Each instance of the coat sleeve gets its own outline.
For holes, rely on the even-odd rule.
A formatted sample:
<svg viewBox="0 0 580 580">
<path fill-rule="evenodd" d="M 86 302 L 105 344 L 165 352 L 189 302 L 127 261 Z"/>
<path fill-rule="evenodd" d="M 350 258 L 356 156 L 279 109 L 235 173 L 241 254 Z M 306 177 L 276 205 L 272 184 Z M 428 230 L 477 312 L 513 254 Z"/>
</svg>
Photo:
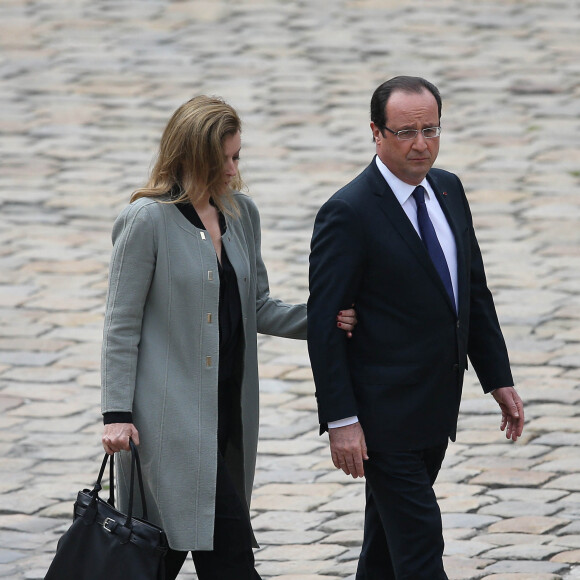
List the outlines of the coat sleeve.
<svg viewBox="0 0 580 580">
<path fill-rule="evenodd" d="M 250 199 L 246 197 L 246 203 L 250 215 L 253 243 L 254 264 L 256 279 L 256 307 L 257 331 L 264 334 L 297 339 L 306 339 L 306 304 L 291 305 L 271 297 L 269 287 L 267 271 L 261 255 L 261 236 L 260 219 L 258 209 Z"/>
<path fill-rule="evenodd" d="M 131 412 L 135 387 L 137 362 L 144 306 L 155 269 L 156 259 L 156 240 L 154 224 L 146 205 L 130 205 L 118 216 L 113 229 L 113 250 L 110 265 L 108 289 L 105 314 L 101 361 L 101 402 L 102 412 Z"/>
<path fill-rule="evenodd" d="M 320 210 L 316 218 L 311 246 L 309 277 L 308 324 L 308 348 L 315 382 L 320 424 L 324 426 L 327 422 L 347 418 L 358 414 L 349 367 L 348 340 L 345 333 L 336 327 L 336 315 L 340 310 L 350 308 L 356 301 L 357 292 L 364 269 L 365 254 L 364 245 L 365 234 L 360 220 L 348 203 L 341 199 L 331 199 Z"/>
</svg>

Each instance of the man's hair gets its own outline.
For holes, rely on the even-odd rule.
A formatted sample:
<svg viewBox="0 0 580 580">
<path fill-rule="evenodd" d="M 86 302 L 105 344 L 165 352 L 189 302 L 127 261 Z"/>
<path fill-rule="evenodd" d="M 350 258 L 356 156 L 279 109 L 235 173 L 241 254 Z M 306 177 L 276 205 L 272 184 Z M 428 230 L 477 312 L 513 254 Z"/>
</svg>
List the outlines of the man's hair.
<svg viewBox="0 0 580 580">
<path fill-rule="evenodd" d="M 441 117 L 442 103 L 441 96 L 437 87 L 428 81 L 420 77 L 404 76 L 397 76 L 383 83 L 375 90 L 371 99 L 370 110 L 370 114 L 371 120 L 382 132 L 387 123 L 386 114 L 386 105 L 392 93 L 398 91 L 409 93 L 421 93 L 425 90 L 429 91 L 437 101 L 439 118 Z"/>
</svg>

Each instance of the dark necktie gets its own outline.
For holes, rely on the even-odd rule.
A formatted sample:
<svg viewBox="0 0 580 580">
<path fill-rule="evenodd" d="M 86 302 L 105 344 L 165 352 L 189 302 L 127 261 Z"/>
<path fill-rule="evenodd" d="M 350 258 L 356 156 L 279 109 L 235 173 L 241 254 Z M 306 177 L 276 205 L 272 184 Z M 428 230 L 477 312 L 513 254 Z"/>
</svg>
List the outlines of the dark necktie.
<svg viewBox="0 0 580 580">
<path fill-rule="evenodd" d="M 427 249 L 433 263 L 454 305 L 455 303 L 450 273 L 444 254 L 438 239 L 432 222 L 431 222 L 425 202 L 425 189 L 421 186 L 417 186 L 412 194 L 417 204 L 417 213 L 419 229 L 422 239 Z"/>
</svg>

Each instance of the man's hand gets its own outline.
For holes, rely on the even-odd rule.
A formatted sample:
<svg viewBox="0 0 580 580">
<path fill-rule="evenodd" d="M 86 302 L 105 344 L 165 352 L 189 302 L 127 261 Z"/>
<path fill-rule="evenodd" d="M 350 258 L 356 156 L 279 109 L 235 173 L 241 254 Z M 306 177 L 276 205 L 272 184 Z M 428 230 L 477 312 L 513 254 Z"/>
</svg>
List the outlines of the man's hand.
<svg viewBox="0 0 580 580">
<path fill-rule="evenodd" d="M 131 438 L 136 445 L 139 445 L 139 433 L 135 426 L 131 423 L 112 423 L 104 426 L 104 429 L 102 437 L 102 442 L 105 452 L 110 455 L 121 450 L 130 451 L 129 438 Z"/>
<path fill-rule="evenodd" d="M 361 426 L 359 422 L 342 427 L 332 428 L 329 429 L 330 448 L 333 463 L 337 469 L 342 469 L 346 475 L 351 475 L 355 478 L 364 476 L 364 471 L 363 460 L 368 460 L 367 449 L 364 434 Z"/>
<path fill-rule="evenodd" d="M 506 430 L 506 438 L 511 439 L 515 442 L 522 434 L 524 423 L 524 414 L 523 403 L 520 397 L 514 387 L 504 387 L 496 389 L 492 393 L 494 398 L 500 406 L 502 417 L 500 428 L 502 431 Z"/>
</svg>

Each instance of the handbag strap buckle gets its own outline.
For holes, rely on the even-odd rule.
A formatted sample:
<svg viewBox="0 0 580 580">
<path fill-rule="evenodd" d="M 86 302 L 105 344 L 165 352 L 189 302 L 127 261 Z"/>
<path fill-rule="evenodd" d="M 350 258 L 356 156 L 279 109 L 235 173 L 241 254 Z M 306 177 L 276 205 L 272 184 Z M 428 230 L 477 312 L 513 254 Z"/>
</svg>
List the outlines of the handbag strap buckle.
<svg viewBox="0 0 580 580">
<path fill-rule="evenodd" d="M 112 533 L 113 533 L 116 528 L 118 524 L 117 523 L 114 519 L 107 517 L 103 522 L 102 526 L 107 532 Z"/>
</svg>

